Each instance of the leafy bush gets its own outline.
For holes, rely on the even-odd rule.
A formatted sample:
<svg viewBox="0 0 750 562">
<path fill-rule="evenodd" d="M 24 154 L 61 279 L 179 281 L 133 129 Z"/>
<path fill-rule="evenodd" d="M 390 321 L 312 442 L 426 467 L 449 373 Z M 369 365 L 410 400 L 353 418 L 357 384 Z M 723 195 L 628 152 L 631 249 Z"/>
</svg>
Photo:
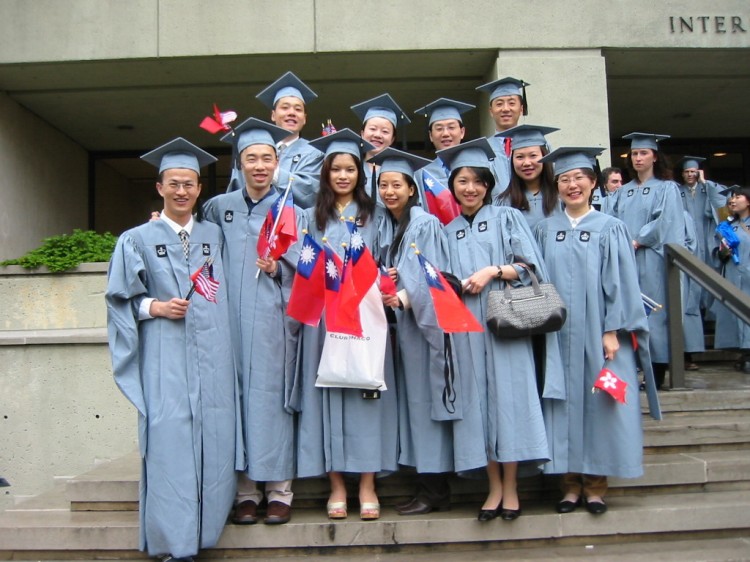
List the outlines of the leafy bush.
<svg viewBox="0 0 750 562">
<path fill-rule="evenodd" d="M 77 267 L 80 263 L 93 262 L 109 262 L 118 238 L 109 233 L 99 234 L 94 231 L 84 231 L 76 228 L 71 235 L 65 234 L 48 238 L 44 240 L 42 245 L 19 258 L 3 261 L 0 265 L 19 265 L 30 270 L 45 265 L 50 271 L 55 272 L 65 271 Z"/>
</svg>

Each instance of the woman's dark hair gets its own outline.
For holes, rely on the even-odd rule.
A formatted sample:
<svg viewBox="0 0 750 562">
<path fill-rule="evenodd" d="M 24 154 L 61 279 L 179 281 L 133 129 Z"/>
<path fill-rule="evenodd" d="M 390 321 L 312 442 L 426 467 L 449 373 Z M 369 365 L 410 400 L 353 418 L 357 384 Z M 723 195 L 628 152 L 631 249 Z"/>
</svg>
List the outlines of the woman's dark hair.
<svg viewBox="0 0 750 562">
<path fill-rule="evenodd" d="M 324 231 L 328 220 L 338 220 L 335 207 L 335 195 L 329 179 L 332 163 L 336 156 L 349 153 L 336 152 L 329 155 L 324 159 L 320 176 L 320 185 L 316 199 L 315 208 L 315 221 L 320 232 Z M 357 205 L 359 213 L 358 218 L 365 224 L 374 212 L 375 202 L 365 191 L 365 176 L 362 164 L 362 159 L 351 155 L 354 159 L 357 169 L 357 180 L 353 195 L 353 200 Z"/>
<path fill-rule="evenodd" d="M 397 252 L 410 222 L 410 212 L 412 208 L 418 205 L 419 201 L 419 196 L 417 186 L 415 180 L 410 176 L 402 172 L 397 172 L 400 173 L 407 185 L 412 188 L 413 192 L 407 201 L 405 206 L 397 222 L 398 226 L 389 250 L 389 254 L 392 260 Z M 389 209 L 389 214 L 391 214 Z"/>
<path fill-rule="evenodd" d="M 487 188 L 483 201 L 483 205 L 487 205 L 491 203 L 492 199 L 491 192 L 495 185 L 495 178 L 489 168 L 479 167 L 465 167 L 467 168 L 474 172 L 477 177 Z M 448 181 L 449 189 L 453 195 L 454 199 L 460 204 L 456 198 L 453 184 L 456 176 L 464 167 L 460 167 L 451 171 Z"/>
<path fill-rule="evenodd" d="M 540 191 L 542 194 L 542 200 L 544 215 L 549 216 L 556 208 L 558 204 L 558 193 L 553 168 L 551 163 L 547 162 L 542 165 L 542 171 L 540 177 Z M 500 200 L 508 199 L 511 207 L 524 211 L 530 211 L 529 203 L 525 193 L 525 185 L 522 179 L 516 172 L 512 162 L 512 154 L 511 156 L 511 177 L 508 187 L 499 197 Z M 541 149 L 542 155 L 547 155 L 549 151 L 542 145 Z"/>
<path fill-rule="evenodd" d="M 653 176 L 659 180 L 672 180 L 674 176 L 667 156 L 662 152 L 651 149 L 656 158 L 653 167 Z M 627 167 L 632 179 L 637 179 L 638 175 L 633 166 L 632 161 L 632 151 L 628 151 L 628 154 L 626 158 Z"/>
</svg>

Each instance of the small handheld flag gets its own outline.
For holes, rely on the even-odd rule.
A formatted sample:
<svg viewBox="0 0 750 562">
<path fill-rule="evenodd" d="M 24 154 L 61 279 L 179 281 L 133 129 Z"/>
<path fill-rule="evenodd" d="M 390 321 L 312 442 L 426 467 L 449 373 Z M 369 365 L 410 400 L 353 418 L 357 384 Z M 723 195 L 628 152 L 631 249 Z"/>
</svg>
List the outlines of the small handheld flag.
<svg viewBox="0 0 750 562">
<path fill-rule="evenodd" d="M 191 280 L 193 284 L 185 300 L 190 300 L 193 294 L 196 292 L 204 297 L 207 301 L 217 303 L 216 296 L 220 283 L 213 278 L 213 258 L 209 257 L 199 269 L 190 276 Z"/>
<path fill-rule="evenodd" d="M 459 298 L 439 271 L 417 250 L 417 255 L 432 298 L 439 326 L 445 333 L 468 332 L 484 332 L 483 327 Z"/>
<path fill-rule="evenodd" d="M 312 236 L 305 232 L 295 275 L 287 308 L 287 314 L 301 323 L 312 326 L 318 326 L 325 304 L 324 252 Z"/>
<path fill-rule="evenodd" d="M 257 248 L 258 256 L 265 259 L 269 257 L 278 260 L 297 239 L 296 217 L 291 189 L 293 178 L 292 176 L 284 193 L 280 195 L 269 210 L 258 237 Z"/>
<path fill-rule="evenodd" d="M 397 288 L 393 280 L 384 266 L 381 265 L 379 268 L 380 280 L 380 290 L 382 294 L 389 295 L 397 295 Z"/>
<path fill-rule="evenodd" d="M 333 124 L 332 125 L 332 121 L 330 118 L 327 120 L 327 124 L 322 124 L 322 131 L 321 135 L 323 136 L 327 136 L 333 134 L 337 132 L 337 130 Z"/>
<path fill-rule="evenodd" d="M 447 225 L 460 214 L 460 208 L 449 189 L 441 184 L 436 178 L 425 169 L 422 169 L 422 177 L 428 211 L 439 219 L 443 225 Z"/>
<path fill-rule="evenodd" d="M 212 134 L 216 134 L 220 132 L 229 131 L 233 130 L 229 124 L 237 119 L 237 112 L 231 111 L 221 112 L 215 102 L 213 105 L 213 115 L 203 119 L 199 126 L 205 130 Z"/>
<path fill-rule="evenodd" d="M 621 379 L 614 373 L 612 371 L 605 367 L 600 372 L 591 391 L 596 393 L 597 389 L 605 391 L 613 397 L 617 402 L 624 403 L 626 402 L 626 397 L 627 383 Z"/>
</svg>

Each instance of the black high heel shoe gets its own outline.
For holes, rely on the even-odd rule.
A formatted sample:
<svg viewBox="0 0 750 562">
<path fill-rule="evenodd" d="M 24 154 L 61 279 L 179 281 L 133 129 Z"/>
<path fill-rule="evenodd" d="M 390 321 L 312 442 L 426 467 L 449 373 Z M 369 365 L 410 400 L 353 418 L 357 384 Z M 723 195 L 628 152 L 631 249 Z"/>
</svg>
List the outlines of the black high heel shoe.
<svg viewBox="0 0 750 562">
<path fill-rule="evenodd" d="M 489 521 L 494 519 L 500 514 L 502 507 L 502 501 L 496 508 L 492 509 L 488 509 L 480 508 L 477 519 L 483 522 Z"/>
<path fill-rule="evenodd" d="M 501 502 L 500 508 L 499 506 L 500 512 L 499 517 L 506 521 L 512 521 L 518 518 L 522 513 L 520 506 L 518 509 L 512 509 L 504 508 Z"/>
</svg>

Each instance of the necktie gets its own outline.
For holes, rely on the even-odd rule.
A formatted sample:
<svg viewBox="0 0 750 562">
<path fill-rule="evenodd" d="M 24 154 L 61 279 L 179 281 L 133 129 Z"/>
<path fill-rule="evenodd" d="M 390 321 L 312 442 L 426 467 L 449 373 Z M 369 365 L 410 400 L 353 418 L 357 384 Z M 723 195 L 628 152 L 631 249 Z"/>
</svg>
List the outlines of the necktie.
<svg viewBox="0 0 750 562">
<path fill-rule="evenodd" d="M 279 144 L 277 148 L 278 153 L 278 157 L 280 160 L 283 154 L 283 153 L 288 147 L 284 142 L 279 143 Z"/>
<path fill-rule="evenodd" d="M 511 152 L 511 138 L 509 137 L 505 137 L 504 139 L 504 143 L 505 155 L 510 158 Z"/>
<path fill-rule="evenodd" d="M 181 230 L 178 234 L 182 243 L 183 252 L 185 257 L 186 261 L 189 261 L 190 250 L 189 243 L 189 236 L 186 230 Z"/>
</svg>

